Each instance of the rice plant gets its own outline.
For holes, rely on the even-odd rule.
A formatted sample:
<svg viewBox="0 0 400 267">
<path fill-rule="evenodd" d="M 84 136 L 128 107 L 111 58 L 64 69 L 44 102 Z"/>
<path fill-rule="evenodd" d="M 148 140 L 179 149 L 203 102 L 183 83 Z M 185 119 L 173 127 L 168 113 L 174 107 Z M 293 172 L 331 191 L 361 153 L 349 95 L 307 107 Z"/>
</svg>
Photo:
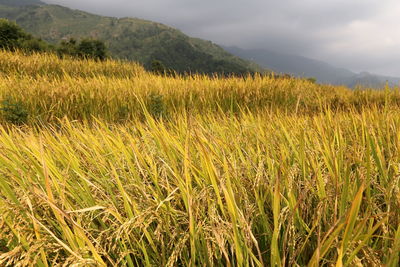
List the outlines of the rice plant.
<svg viewBox="0 0 400 267">
<path fill-rule="evenodd" d="M 12 97 L 23 104 L 30 116 L 24 125 L 12 125 L 3 118 L 0 128 L 0 266 L 326 266 L 398 266 L 400 253 L 400 124 L 399 93 L 397 89 L 351 91 L 346 88 L 315 84 L 305 80 L 275 79 L 268 77 L 223 78 L 199 76 L 185 77 L 165 77 L 147 73 L 134 64 L 120 62 L 54 61 L 57 67 L 42 72 L 33 70 L 32 64 L 46 65 L 47 56 L 40 55 L 26 56 L 1 52 L 0 57 L 18 67 L 2 68 L 0 78 L 0 97 Z M 69 68 L 73 65 L 82 75 L 76 75 Z M 133 75 L 123 72 L 131 68 L 138 71 Z M 53 75 L 62 69 L 62 75 Z"/>
</svg>

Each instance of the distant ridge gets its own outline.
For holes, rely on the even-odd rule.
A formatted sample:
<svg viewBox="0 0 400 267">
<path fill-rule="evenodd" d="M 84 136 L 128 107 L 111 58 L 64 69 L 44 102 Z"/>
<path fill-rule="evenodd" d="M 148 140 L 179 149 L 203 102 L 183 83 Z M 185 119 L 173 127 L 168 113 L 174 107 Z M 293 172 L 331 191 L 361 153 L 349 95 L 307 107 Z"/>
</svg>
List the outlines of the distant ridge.
<svg viewBox="0 0 400 267">
<path fill-rule="evenodd" d="M 335 67 L 325 62 L 312 59 L 300 56 L 279 53 L 264 49 L 250 49 L 248 50 L 235 47 L 223 47 L 229 52 L 245 59 L 252 60 L 265 68 L 267 68 L 279 73 L 287 73 L 299 77 L 311 77 L 316 78 L 319 83 L 324 83 L 338 85 L 345 85 L 351 88 L 354 88 L 358 86 L 376 88 L 383 88 L 387 82 L 389 86 L 399 86 L 400 82 L 400 78 L 372 74 L 367 72 L 363 72 L 358 74 L 347 69 Z"/>
<path fill-rule="evenodd" d="M 14 21 L 28 32 L 51 43 L 56 43 L 73 37 L 78 39 L 88 37 L 104 40 L 109 48 L 111 55 L 115 58 L 131 60 L 139 62 L 149 69 L 154 60 L 161 61 L 165 66 L 178 72 L 197 72 L 209 74 L 215 73 L 234 74 L 241 74 L 265 71 L 256 64 L 232 55 L 212 42 L 190 37 L 178 30 L 159 23 L 133 18 L 117 18 L 100 16 L 77 10 L 72 9 L 57 5 L 49 5 L 37 0 L 0 0 L 0 17 Z"/>
</svg>

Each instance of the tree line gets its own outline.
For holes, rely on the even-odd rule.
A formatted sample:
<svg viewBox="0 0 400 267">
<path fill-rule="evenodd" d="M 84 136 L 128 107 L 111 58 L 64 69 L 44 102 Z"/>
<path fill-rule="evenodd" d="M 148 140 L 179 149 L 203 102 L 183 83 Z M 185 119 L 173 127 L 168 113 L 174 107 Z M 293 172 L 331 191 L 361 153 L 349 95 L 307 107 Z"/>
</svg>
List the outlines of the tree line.
<svg viewBox="0 0 400 267">
<path fill-rule="evenodd" d="M 72 38 L 67 41 L 63 41 L 57 45 L 53 45 L 33 36 L 25 31 L 15 23 L 5 19 L 0 19 L 0 49 L 12 51 L 20 50 L 27 53 L 38 52 L 52 52 L 57 53 L 60 57 L 69 56 L 80 58 L 88 58 L 98 60 L 105 60 L 108 56 L 108 51 L 105 43 L 99 40 L 86 38 L 79 41 Z"/>
</svg>

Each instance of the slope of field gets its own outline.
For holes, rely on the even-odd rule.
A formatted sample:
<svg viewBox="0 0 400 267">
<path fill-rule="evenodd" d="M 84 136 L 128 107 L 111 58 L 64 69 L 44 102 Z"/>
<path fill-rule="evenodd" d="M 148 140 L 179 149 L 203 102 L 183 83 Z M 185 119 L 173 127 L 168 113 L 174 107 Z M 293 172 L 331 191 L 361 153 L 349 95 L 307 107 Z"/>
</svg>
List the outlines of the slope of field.
<svg viewBox="0 0 400 267">
<path fill-rule="evenodd" d="M 13 104 L 1 112 L 0 145 L 0 266 L 26 265 L 47 266 L 254 266 L 398 266 L 400 246 L 400 181 L 399 177 L 400 141 L 400 94 L 398 90 L 372 91 L 351 91 L 345 88 L 318 85 L 302 80 L 261 77 L 236 78 L 184 77 L 164 77 L 152 75 L 134 64 L 111 61 L 103 62 L 60 60 L 50 55 L 24 55 L 0 52 L 0 85 L 0 99 Z M 11 125 L 9 113 L 20 114 L 10 107 L 17 107 L 29 114 L 24 125 Z"/>
<path fill-rule="evenodd" d="M 32 1 L 32 5 L 10 5 L 10 1 L 0 0 L 0 17 L 14 21 L 28 32 L 49 42 L 55 44 L 70 38 L 95 38 L 105 41 L 113 58 L 126 59 L 139 62 L 149 69 L 153 60 L 161 60 L 166 67 L 179 72 L 223 73 L 233 73 L 240 74 L 264 70 L 256 64 L 239 58 L 230 54 L 218 46 L 208 41 L 189 37 L 178 30 L 159 23 L 135 18 L 117 18 L 100 16 L 77 10 L 73 10 L 63 6 L 39 4 L 31 0 L 25 0 L 23 3 Z"/>
</svg>

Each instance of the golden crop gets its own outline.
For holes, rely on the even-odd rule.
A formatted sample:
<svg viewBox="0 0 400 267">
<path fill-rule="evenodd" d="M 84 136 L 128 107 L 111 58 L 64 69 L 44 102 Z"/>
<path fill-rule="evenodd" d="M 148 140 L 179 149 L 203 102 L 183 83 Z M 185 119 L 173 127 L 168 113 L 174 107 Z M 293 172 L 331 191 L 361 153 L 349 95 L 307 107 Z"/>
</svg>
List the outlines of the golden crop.
<svg viewBox="0 0 400 267">
<path fill-rule="evenodd" d="M 223 266 L 398 266 L 400 247 L 400 92 L 396 89 L 351 91 L 343 87 L 320 85 L 297 79 L 276 79 L 268 77 L 223 78 L 195 75 L 191 77 L 164 77 L 151 74 L 135 64 L 112 61 L 102 62 L 63 60 L 51 55 L 25 55 L 0 52 L 0 98 L 20 103 L 29 115 L 24 125 L 11 125 L 2 111 L 0 131 L 0 266 Z"/>
</svg>

